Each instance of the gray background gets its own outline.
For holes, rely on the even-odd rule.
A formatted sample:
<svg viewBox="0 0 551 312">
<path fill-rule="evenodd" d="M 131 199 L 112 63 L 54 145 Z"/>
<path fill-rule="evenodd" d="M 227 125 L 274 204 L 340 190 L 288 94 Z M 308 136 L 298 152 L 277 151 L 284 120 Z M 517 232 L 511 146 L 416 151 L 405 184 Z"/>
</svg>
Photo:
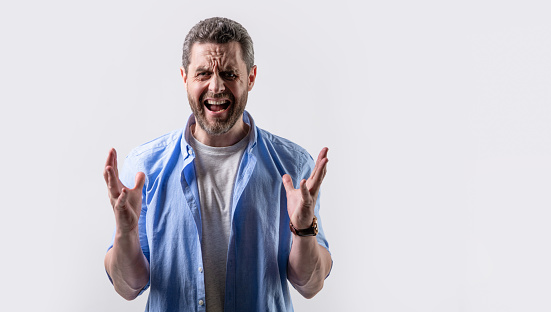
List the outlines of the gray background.
<svg viewBox="0 0 551 312">
<path fill-rule="evenodd" d="M 317 1 L 158 1 L 51 1 L 13 1 L 0 5 L 1 46 L 0 71 L 2 113 L 0 119 L 2 177 L 1 182 L 2 311 L 143 311 L 146 295 L 130 303 L 115 294 L 104 273 L 103 258 L 115 224 L 101 173 L 109 147 L 117 147 L 121 161 L 131 148 L 184 125 L 190 111 L 179 73 L 182 40 L 191 26 L 205 17 L 224 16 L 237 20 L 248 29 L 255 43 L 258 78 L 247 105 L 259 126 L 296 142 L 315 155 L 324 146 L 329 146 L 329 171 L 323 186 L 322 214 L 334 261 L 333 271 L 322 292 L 312 300 L 301 299 L 293 290 L 296 311 L 551 311 L 550 191 L 551 185 L 551 24 L 548 1 L 334 1 L 328 4 Z"/>
</svg>

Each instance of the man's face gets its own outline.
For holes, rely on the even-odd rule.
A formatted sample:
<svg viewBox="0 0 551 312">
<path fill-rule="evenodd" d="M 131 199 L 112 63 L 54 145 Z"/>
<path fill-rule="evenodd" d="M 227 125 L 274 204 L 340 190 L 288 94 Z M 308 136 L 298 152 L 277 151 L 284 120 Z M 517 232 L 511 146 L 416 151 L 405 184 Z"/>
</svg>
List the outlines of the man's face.
<svg viewBox="0 0 551 312">
<path fill-rule="evenodd" d="M 182 67 L 182 75 L 186 88 L 191 109 L 200 127 L 209 135 L 220 135 L 228 132 L 236 123 L 241 118 L 246 105 L 248 93 L 253 87 L 256 75 L 256 66 L 248 72 L 242 57 L 241 47 L 236 41 L 224 44 L 208 43 L 195 43 L 192 47 L 187 74 Z"/>
</svg>

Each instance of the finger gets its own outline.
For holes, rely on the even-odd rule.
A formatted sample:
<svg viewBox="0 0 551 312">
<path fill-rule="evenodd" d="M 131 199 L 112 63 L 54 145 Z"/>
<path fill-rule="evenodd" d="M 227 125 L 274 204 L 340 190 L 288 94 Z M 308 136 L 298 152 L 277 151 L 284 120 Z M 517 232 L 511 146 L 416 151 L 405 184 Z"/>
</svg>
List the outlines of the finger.
<svg viewBox="0 0 551 312">
<path fill-rule="evenodd" d="M 105 168 L 109 166 L 114 166 L 113 158 L 114 156 L 114 148 L 111 148 L 109 151 L 106 161 L 104 166 Z"/>
<path fill-rule="evenodd" d="M 104 168 L 103 175 L 104 179 L 106 183 L 107 185 L 108 183 L 108 175 L 107 168 Z"/>
<path fill-rule="evenodd" d="M 323 148 L 319 155 L 314 169 L 309 179 L 315 180 L 319 180 L 320 175 L 324 176 L 325 165 L 326 165 L 328 161 L 327 154 L 328 150 L 325 146 L 325 148 Z"/>
<path fill-rule="evenodd" d="M 310 178 L 314 178 L 315 174 L 318 173 L 320 166 L 320 162 L 321 164 L 322 160 L 327 158 L 328 148 L 326 147 L 324 147 L 320 152 L 316 161 L 315 167 L 314 168 L 310 176 Z"/>
<path fill-rule="evenodd" d="M 135 181 L 135 186 L 133 190 L 142 190 L 145 182 L 145 175 L 143 172 L 139 172 L 136 174 Z"/>
<path fill-rule="evenodd" d="M 306 181 L 305 179 L 301 180 L 301 181 L 299 186 L 303 200 L 305 201 L 310 198 L 310 193 L 306 185 Z"/>
<path fill-rule="evenodd" d="M 328 158 L 324 166 L 322 173 L 322 181 L 325 178 L 327 171 L 328 160 L 329 162 Z"/>
<path fill-rule="evenodd" d="M 106 160 L 105 166 L 111 166 L 113 165 L 112 161 L 113 157 L 114 148 L 111 148 L 108 153 L 108 156 Z"/>
<path fill-rule="evenodd" d="M 112 151 L 113 149 L 114 165 L 114 170 L 117 177 L 117 179 L 119 175 L 118 168 L 117 154 L 116 149 L 113 148 Z"/>
<path fill-rule="evenodd" d="M 313 194 L 317 194 L 318 191 L 322 183 L 326 173 L 326 169 L 328 161 L 328 160 L 329 159 L 325 158 L 320 161 L 318 165 L 318 169 L 316 173 L 311 179 L 309 185 L 310 193 Z"/>
<path fill-rule="evenodd" d="M 121 192 L 119 188 L 118 177 L 116 177 L 114 173 L 114 169 L 109 166 L 105 169 L 107 173 L 107 184 L 109 195 L 111 198 L 115 198 L 119 197 L 120 193 Z"/>
<path fill-rule="evenodd" d="M 321 172 L 321 180 L 323 180 L 324 179 L 327 172 L 327 166 L 329 159 L 327 157 L 327 152 L 326 152 L 325 156 L 324 160 L 325 158 L 325 165 L 324 163 L 323 168 Z"/>
<path fill-rule="evenodd" d="M 289 174 L 285 174 L 282 178 L 282 181 L 285 188 L 286 192 L 290 192 L 294 190 L 295 189 L 293 183 L 292 184 L 292 179 L 290 175 Z"/>
<path fill-rule="evenodd" d="M 111 148 L 108 154 L 108 156 L 105 164 L 105 168 L 110 167 L 114 168 L 114 174 L 118 177 L 117 157 L 117 154 L 115 149 L 113 148 Z M 104 178 L 107 180 L 106 172 L 104 172 Z"/>
<path fill-rule="evenodd" d="M 119 210 L 124 210 L 126 206 L 127 197 L 128 193 L 126 189 L 123 188 L 120 194 L 120 196 L 118 196 L 117 200 L 113 208 Z"/>
<path fill-rule="evenodd" d="M 320 152 L 318 156 L 318 157 L 317 161 L 321 161 L 322 159 L 327 157 L 328 152 L 328 148 L 326 147 L 324 147 Z"/>
</svg>

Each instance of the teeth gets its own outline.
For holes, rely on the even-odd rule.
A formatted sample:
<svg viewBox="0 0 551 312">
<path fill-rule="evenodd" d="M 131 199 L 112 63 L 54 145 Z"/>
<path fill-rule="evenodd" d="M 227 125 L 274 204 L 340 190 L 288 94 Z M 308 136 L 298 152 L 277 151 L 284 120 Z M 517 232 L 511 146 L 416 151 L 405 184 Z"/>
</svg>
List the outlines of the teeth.
<svg viewBox="0 0 551 312">
<path fill-rule="evenodd" d="M 221 105 L 225 104 L 227 100 L 206 100 L 207 104 L 214 105 Z"/>
</svg>

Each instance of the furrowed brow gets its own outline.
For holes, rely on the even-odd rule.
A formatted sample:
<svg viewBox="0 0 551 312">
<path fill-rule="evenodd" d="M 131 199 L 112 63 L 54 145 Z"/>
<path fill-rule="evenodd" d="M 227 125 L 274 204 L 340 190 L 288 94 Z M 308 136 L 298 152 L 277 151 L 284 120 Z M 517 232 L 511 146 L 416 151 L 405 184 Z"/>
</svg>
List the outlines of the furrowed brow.
<svg viewBox="0 0 551 312">
<path fill-rule="evenodd" d="M 198 72 L 209 72 L 212 70 L 208 67 L 204 66 L 200 66 L 196 68 L 195 71 Z"/>
<path fill-rule="evenodd" d="M 222 70 L 220 71 L 227 72 L 238 72 L 238 68 L 231 66 L 227 66 L 229 67 L 226 67 Z"/>
</svg>

